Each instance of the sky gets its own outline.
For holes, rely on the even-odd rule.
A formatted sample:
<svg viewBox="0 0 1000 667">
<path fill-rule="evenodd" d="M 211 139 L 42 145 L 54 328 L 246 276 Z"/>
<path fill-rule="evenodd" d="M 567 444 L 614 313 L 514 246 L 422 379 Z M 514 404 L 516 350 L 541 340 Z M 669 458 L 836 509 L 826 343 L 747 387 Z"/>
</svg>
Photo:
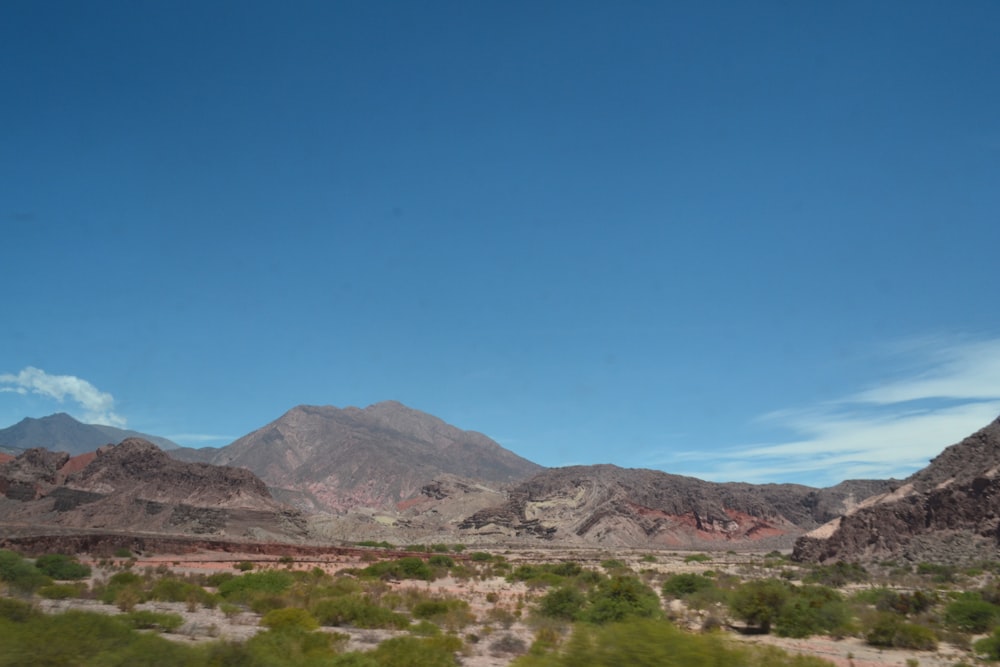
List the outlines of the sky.
<svg viewBox="0 0 1000 667">
<path fill-rule="evenodd" d="M 1000 4 L 991 0 L 846 2 L 339 1 L 5 1 L 0 13 L 0 427 L 58 412 L 167 437 L 187 446 L 222 446 L 302 404 L 357 407 L 392 399 L 477 432 L 544 466 L 612 463 L 710 479 L 831 485 L 845 479 L 903 477 L 1000 414 L 1000 270 Z"/>
</svg>

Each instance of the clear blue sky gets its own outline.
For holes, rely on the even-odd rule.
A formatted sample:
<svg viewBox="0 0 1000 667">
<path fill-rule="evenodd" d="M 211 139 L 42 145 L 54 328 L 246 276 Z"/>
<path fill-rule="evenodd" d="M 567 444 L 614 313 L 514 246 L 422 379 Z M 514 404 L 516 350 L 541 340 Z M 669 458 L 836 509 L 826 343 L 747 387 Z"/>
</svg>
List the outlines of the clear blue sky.
<svg viewBox="0 0 1000 667">
<path fill-rule="evenodd" d="M 0 4 L 0 305 L 0 427 L 58 411 L 166 436 L 188 445 L 223 445 L 301 404 L 364 405 L 391 398 L 489 436 L 544 466 L 607 462 L 716 479 L 831 484 L 845 478 L 903 476 L 1000 413 L 1000 38 L 1000 2 L 292 2 L 9 2 Z"/>
</svg>

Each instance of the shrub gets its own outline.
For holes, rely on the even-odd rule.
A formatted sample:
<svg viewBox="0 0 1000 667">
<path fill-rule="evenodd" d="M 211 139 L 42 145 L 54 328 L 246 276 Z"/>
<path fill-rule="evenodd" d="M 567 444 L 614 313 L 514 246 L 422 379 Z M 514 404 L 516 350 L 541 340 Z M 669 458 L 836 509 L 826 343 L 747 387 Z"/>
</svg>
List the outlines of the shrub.
<svg viewBox="0 0 1000 667">
<path fill-rule="evenodd" d="M 38 557 L 35 561 L 35 567 L 44 574 L 56 580 L 75 580 L 89 577 L 91 573 L 91 567 L 78 562 L 75 558 L 62 554 L 47 554 Z"/>
<path fill-rule="evenodd" d="M 664 583 L 662 587 L 663 594 L 667 597 L 680 598 L 714 586 L 714 582 L 710 579 L 702 575 L 693 573 L 682 573 L 670 576 Z"/>
<path fill-rule="evenodd" d="M 449 556 L 441 554 L 434 554 L 428 560 L 428 564 L 431 566 L 449 568 L 454 567 L 455 563 L 453 559 Z"/>
<path fill-rule="evenodd" d="M 319 627 L 317 620 L 305 609 L 292 607 L 272 610 L 268 612 L 262 617 L 260 624 L 273 630 L 293 630 L 312 631 Z"/>
<path fill-rule="evenodd" d="M 361 628 L 392 628 L 401 629 L 407 627 L 410 622 L 406 616 L 374 604 L 365 598 L 357 595 L 346 595 L 319 601 L 312 608 L 312 615 L 324 626 L 334 626 L 351 625 Z"/>
<path fill-rule="evenodd" d="M 40 596 L 49 599 L 66 599 L 80 597 L 86 589 L 85 585 L 69 584 L 53 584 L 41 587 L 36 591 Z"/>
<path fill-rule="evenodd" d="M 866 641 L 873 646 L 903 648 L 922 650 L 934 650 L 937 646 L 937 639 L 931 628 L 903 621 L 896 615 L 882 613 L 878 615 L 865 636 Z"/>
<path fill-rule="evenodd" d="M 435 636 L 437 637 L 423 638 L 408 636 L 394 638 L 383 641 L 378 647 L 369 653 L 379 667 L 453 667 L 459 664 L 454 653 L 462 648 L 462 641 L 456 637 L 447 635 Z"/>
<path fill-rule="evenodd" d="M 819 565 L 812 569 L 802 580 L 806 583 L 815 583 L 838 588 L 850 583 L 857 583 L 869 580 L 869 573 L 861 564 L 838 561 L 831 565 Z"/>
<path fill-rule="evenodd" d="M 571 587 L 561 587 L 550 591 L 539 600 L 538 612 L 541 616 L 571 621 L 576 620 L 580 615 L 586 602 L 586 598 L 578 589 Z"/>
<path fill-rule="evenodd" d="M 153 629 L 164 632 L 171 632 L 180 627 L 183 623 L 183 617 L 178 614 L 170 613 L 157 612 L 149 610 L 138 610 L 119 616 L 130 627 L 134 629 Z"/>
<path fill-rule="evenodd" d="M 52 583 L 51 579 L 40 571 L 31 563 L 27 561 L 19 554 L 6 550 L 0 550 L 0 581 L 5 581 L 12 589 L 25 593 L 30 593 L 41 587 Z"/>
<path fill-rule="evenodd" d="M 993 630 L 992 635 L 977 641 L 972 645 L 976 652 L 990 660 L 1000 660 L 1000 628 Z"/>
<path fill-rule="evenodd" d="M 743 620 L 749 625 L 759 628 L 761 632 L 768 633 L 772 623 L 776 620 L 781 609 L 790 595 L 790 589 L 788 584 L 776 579 L 765 579 L 745 583 L 733 593 L 730 608 L 732 613 Z"/>
<path fill-rule="evenodd" d="M 429 581 L 433 581 L 435 577 L 432 568 L 423 560 L 417 557 L 404 557 L 399 559 L 374 563 L 361 571 L 362 576 L 374 577 L 384 579 L 413 579 Z"/>
<path fill-rule="evenodd" d="M 991 628 L 997 618 L 999 609 L 994 605 L 982 599 L 977 594 L 965 594 L 946 606 L 944 618 L 946 624 L 961 631 L 977 634 L 985 632 Z"/>
<path fill-rule="evenodd" d="M 220 594 L 229 600 L 240 602 L 250 602 L 258 594 L 278 594 L 282 593 L 291 587 L 294 581 L 293 574 L 284 571 L 272 570 L 253 573 L 249 573 L 229 579 L 221 583 L 218 588 Z"/>
<path fill-rule="evenodd" d="M 622 621 L 628 618 L 653 618 L 661 616 L 660 600 L 654 591 L 634 576 L 616 576 L 601 583 L 590 595 L 590 605 L 581 615 L 581 619 L 598 624 Z"/>
<path fill-rule="evenodd" d="M 789 637 L 805 637 L 816 634 L 829 634 L 835 636 L 844 636 L 851 631 L 851 614 L 839 593 L 832 589 L 820 586 L 805 586 L 789 590 L 789 596 L 779 610 L 775 623 L 776 634 Z"/>
<path fill-rule="evenodd" d="M 700 553 L 695 554 L 690 554 L 684 557 L 684 563 L 690 563 L 695 562 L 702 563 L 711 561 L 712 557 L 706 554 Z"/>
</svg>

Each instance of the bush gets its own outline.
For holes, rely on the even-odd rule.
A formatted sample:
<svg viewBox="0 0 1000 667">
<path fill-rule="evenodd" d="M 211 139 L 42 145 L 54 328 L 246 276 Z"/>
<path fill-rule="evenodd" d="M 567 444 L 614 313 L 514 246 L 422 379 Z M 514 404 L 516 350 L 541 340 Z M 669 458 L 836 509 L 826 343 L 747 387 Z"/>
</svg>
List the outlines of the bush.
<svg viewBox="0 0 1000 667">
<path fill-rule="evenodd" d="M 250 603 L 255 596 L 262 594 L 279 594 L 289 589 L 295 581 L 292 574 L 284 571 L 274 570 L 250 573 L 229 579 L 220 584 L 218 588 L 219 594 L 231 601 Z"/>
<path fill-rule="evenodd" d="M 545 617 L 573 621 L 579 617 L 586 603 L 586 597 L 578 589 L 571 587 L 561 587 L 550 591 L 540 599 L 537 608 L 539 615 Z"/>
<path fill-rule="evenodd" d="M 670 576 L 664 583 L 662 589 L 664 596 L 675 598 L 682 598 L 686 596 L 714 586 L 714 582 L 711 579 L 700 574 L 690 573 L 683 573 Z"/>
<path fill-rule="evenodd" d="M 399 559 L 374 563 L 361 571 L 362 576 L 374 577 L 384 579 L 411 579 L 433 581 L 435 577 L 433 570 L 425 561 L 417 557 L 404 557 Z"/>
<path fill-rule="evenodd" d="M 777 619 L 781 609 L 790 596 L 790 585 L 777 579 L 765 579 L 745 583 L 734 592 L 730 606 L 731 612 L 749 625 L 759 628 L 762 633 L 768 633 L 773 622 Z"/>
<path fill-rule="evenodd" d="M 407 627 L 410 622 L 406 616 L 374 604 L 365 598 L 357 595 L 347 595 L 334 598 L 322 600 L 312 607 L 312 615 L 324 626 L 333 626 L 352 625 L 359 628 L 392 628 L 401 629 Z"/>
<path fill-rule="evenodd" d="M 856 563 L 847 563 L 843 561 L 838 561 L 831 565 L 819 565 L 812 569 L 802 580 L 806 583 L 814 583 L 839 588 L 849 583 L 859 583 L 869 580 L 869 574 L 864 567 Z"/>
<path fill-rule="evenodd" d="M 598 624 L 622 621 L 629 618 L 656 618 L 661 615 L 660 600 L 654 591 L 634 576 L 616 576 L 601 583 L 590 595 L 590 604 L 580 616 L 584 620 Z"/>
<path fill-rule="evenodd" d="M 84 584 L 53 584 L 40 587 L 37 591 L 38 595 L 47 599 L 66 599 L 80 597 L 86 589 Z"/>
<path fill-rule="evenodd" d="M 696 554 L 690 554 L 684 557 L 684 563 L 690 563 L 695 562 L 702 563 L 711 561 L 712 557 L 706 554 L 700 553 Z"/>
<path fill-rule="evenodd" d="M 40 571 L 31 563 L 27 561 L 19 554 L 6 550 L 0 550 L 0 581 L 4 581 L 14 590 L 24 593 L 30 593 L 41 587 L 52 583 L 51 579 Z"/>
<path fill-rule="evenodd" d="M 273 630 L 294 630 L 311 631 L 320 627 L 317 621 L 307 610 L 300 608 L 282 608 L 267 612 L 261 619 L 260 624 Z"/>
<path fill-rule="evenodd" d="M 865 636 L 866 641 L 873 646 L 903 648 L 919 650 L 933 650 L 937 648 L 937 638 L 931 629 L 924 626 L 902 621 L 898 616 L 883 613 L 878 615 Z"/>
<path fill-rule="evenodd" d="M 435 637 L 421 638 L 407 636 L 394 638 L 383 641 L 378 647 L 369 653 L 379 667 L 453 667 L 460 664 L 455 656 L 455 652 L 461 649 L 463 643 L 457 637 L 445 635 Z"/>
<path fill-rule="evenodd" d="M 986 632 L 993 626 L 1000 611 L 996 606 L 982 599 L 976 594 L 965 594 L 946 606 L 944 618 L 946 624 L 961 631 L 977 634 Z"/>
<path fill-rule="evenodd" d="M 977 654 L 982 655 L 990 660 L 1000 660 L 1000 628 L 994 630 L 992 635 L 988 637 L 979 640 L 974 643 L 973 647 Z"/>
<path fill-rule="evenodd" d="M 78 562 L 75 558 L 62 554 L 48 554 L 38 557 L 35 561 L 35 567 L 44 574 L 56 580 L 75 580 L 89 577 L 91 573 L 91 567 Z"/>
<path fill-rule="evenodd" d="M 152 629 L 164 632 L 171 632 L 180 627 L 183 623 L 183 617 L 178 614 L 158 612 L 147 610 L 138 610 L 119 616 L 127 625 L 133 629 Z"/>
<path fill-rule="evenodd" d="M 844 636 L 851 631 L 851 613 L 838 592 L 832 589 L 820 586 L 805 586 L 790 590 L 789 596 L 779 610 L 775 623 L 775 633 L 781 636 L 802 638 L 816 634 L 829 634 L 835 636 Z"/>
</svg>

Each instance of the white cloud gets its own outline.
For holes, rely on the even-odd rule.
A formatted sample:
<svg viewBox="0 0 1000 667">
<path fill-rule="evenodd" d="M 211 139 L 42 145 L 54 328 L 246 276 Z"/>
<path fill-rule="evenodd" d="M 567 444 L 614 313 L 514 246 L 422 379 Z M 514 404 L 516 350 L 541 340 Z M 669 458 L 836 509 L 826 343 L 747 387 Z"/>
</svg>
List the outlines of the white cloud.
<svg viewBox="0 0 1000 667">
<path fill-rule="evenodd" d="M 993 421 L 1000 412 L 1000 340 L 958 341 L 938 338 L 904 342 L 894 350 L 906 363 L 908 371 L 901 377 L 813 407 L 776 410 L 758 418 L 757 422 L 789 433 L 792 437 L 783 441 L 755 444 L 710 454 L 714 460 L 707 471 L 683 473 L 719 481 L 753 481 L 802 480 L 811 484 L 833 484 L 846 479 L 904 477 L 923 467 L 942 450 Z M 673 460 L 705 460 L 705 452 L 688 452 Z"/>
<path fill-rule="evenodd" d="M 28 366 L 16 374 L 0 374 L 0 391 L 22 394 L 32 393 L 54 399 L 61 403 L 67 398 L 83 407 L 82 421 L 120 427 L 126 426 L 126 419 L 114 412 L 114 397 L 110 394 L 99 390 L 86 380 L 70 375 L 50 375 L 43 370 Z"/>
</svg>

